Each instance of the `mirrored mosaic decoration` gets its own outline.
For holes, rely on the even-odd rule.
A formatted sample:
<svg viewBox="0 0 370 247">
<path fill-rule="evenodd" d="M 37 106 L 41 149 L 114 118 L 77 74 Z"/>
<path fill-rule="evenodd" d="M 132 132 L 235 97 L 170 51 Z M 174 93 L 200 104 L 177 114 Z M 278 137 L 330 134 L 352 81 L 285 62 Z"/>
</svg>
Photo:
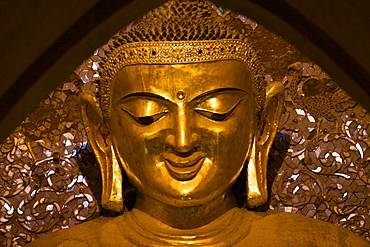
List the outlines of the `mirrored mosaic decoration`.
<svg viewBox="0 0 370 247">
<path fill-rule="evenodd" d="M 281 118 L 279 131 L 270 154 L 270 166 L 269 175 L 271 191 L 269 209 L 296 213 L 333 223 L 354 232 L 370 242 L 369 194 L 370 190 L 370 146 L 369 132 L 370 114 L 352 99 L 318 66 L 299 53 L 296 49 L 249 18 L 224 9 L 213 6 L 221 21 L 232 22 L 240 27 L 240 31 L 248 35 L 260 52 L 261 62 L 267 82 L 280 82 L 286 87 L 285 112 Z M 99 169 L 86 136 L 80 116 L 78 104 L 78 94 L 84 90 L 96 92 L 98 89 L 94 81 L 100 78 L 97 72 L 100 59 L 109 48 L 110 40 L 107 45 L 100 47 L 63 83 L 45 99 L 9 137 L 0 147 L 0 242 L 5 246 L 23 246 L 34 239 L 61 228 L 66 228 L 101 215 L 102 210 L 99 205 L 101 185 Z"/>
</svg>

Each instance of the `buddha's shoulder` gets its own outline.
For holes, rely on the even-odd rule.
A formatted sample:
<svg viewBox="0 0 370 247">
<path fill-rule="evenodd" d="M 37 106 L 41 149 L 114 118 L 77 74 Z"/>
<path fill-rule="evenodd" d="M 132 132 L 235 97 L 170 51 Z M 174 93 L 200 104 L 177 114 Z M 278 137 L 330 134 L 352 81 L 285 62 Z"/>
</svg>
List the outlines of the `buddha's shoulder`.
<svg viewBox="0 0 370 247">
<path fill-rule="evenodd" d="M 246 237 L 241 240 L 236 246 L 262 246 L 266 247 L 271 246 L 285 246 L 292 247 L 297 246 L 301 247 L 308 246 L 354 246 L 358 247 L 365 246 L 369 246 L 366 242 L 351 232 L 343 228 L 321 221 L 290 213 L 285 213 L 277 211 L 271 211 L 264 213 L 255 213 L 240 209 L 232 217 L 243 217 L 241 226 Z M 134 246 L 126 240 L 123 233 L 131 227 L 126 224 L 128 223 L 123 215 L 114 218 L 102 217 L 80 224 L 71 228 L 60 230 L 42 237 L 28 245 L 40 247 L 45 246 L 56 246 L 60 247 L 69 246 L 83 247 L 92 246 Z"/>
<path fill-rule="evenodd" d="M 369 244 L 361 238 L 352 232 L 348 230 L 330 223 L 310 218 L 300 215 L 292 213 L 288 213 L 277 211 L 270 211 L 262 213 L 247 212 L 244 220 L 248 221 L 247 217 L 252 220 L 248 237 L 241 242 L 248 242 L 248 246 L 287 246 L 291 247 L 296 246 L 302 247 L 307 246 L 331 246 L 335 247 L 342 246 L 369 246 Z"/>
<path fill-rule="evenodd" d="M 76 225 L 70 228 L 65 229 L 61 229 L 55 232 L 50 233 L 32 242 L 27 246 L 31 247 L 56 246 L 61 247 L 72 246 L 76 247 L 107 246 L 118 246 L 113 244 L 120 241 L 123 245 L 125 241 L 121 236 L 120 231 L 120 227 L 125 227 L 122 225 L 120 226 L 121 221 L 120 217 L 100 217 L 95 219 Z M 112 241 L 106 241 L 107 235 Z M 131 246 L 128 242 L 125 246 Z"/>
</svg>

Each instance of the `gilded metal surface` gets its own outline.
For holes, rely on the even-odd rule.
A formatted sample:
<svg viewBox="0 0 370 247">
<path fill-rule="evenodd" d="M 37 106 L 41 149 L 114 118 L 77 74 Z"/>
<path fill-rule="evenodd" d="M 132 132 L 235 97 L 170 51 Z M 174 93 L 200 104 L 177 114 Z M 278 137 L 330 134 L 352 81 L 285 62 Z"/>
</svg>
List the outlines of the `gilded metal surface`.
<svg viewBox="0 0 370 247">
<path fill-rule="evenodd" d="M 370 224 L 368 195 L 370 187 L 369 170 L 369 130 L 370 117 L 368 113 L 345 94 L 330 78 L 324 71 L 301 55 L 291 46 L 250 19 L 230 11 L 220 10 L 217 6 L 211 5 L 222 22 L 233 22 L 255 45 L 258 49 L 264 71 L 264 77 L 268 84 L 275 82 L 281 83 L 286 88 L 285 107 L 278 129 L 278 133 L 269 156 L 268 187 L 272 189 L 270 197 L 270 209 L 296 213 L 322 220 L 347 228 L 369 241 Z M 79 78 L 73 77 L 60 85 L 12 134 L 0 147 L 0 183 L 2 187 L 0 197 L 0 240 L 4 246 L 21 246 L 42 235 L 57 229 L 69 227 L 91 218 L 97 213 L 100 190 L 100 176 L 95 159 L 80 117 L 76 102 L 77 94 L 82 91 L 98 92 L 98 86 L 94 81 L 99 78 L 98 69 L 101 59 L 110 48 L 105 45 L 100 48 L 77 69 L 76 73 Z M 175 100 L 188 100 L 188 93 L 181 99 L 174 93 Z M 112 39 L 108 44 L 114 46 Z"/>
<path fill-rule="evenodd" d="M 274 138 L 280 109 L 284 91 L 281 85 L 271 84 L 266 99 L 266 115 L 274 114 L 263 123 L 263 131 L 257 125 L 257 110 L 254 104 L 254 93 L 251 74 L 244 63 L 237 60 L 219 61 L 198 63 L 148 64 L 137 64 L 123 67 L 118 73 L 111 85 L 111 112 L 106 131 L 101 130 L 104 120 L 94 123 L 94 116 L 91 112 L 100 112 L 92 95 L 88 105 L 97 110 L 90 110 L 92 120 L 85 120 L 90 139 L 103 171 L 108 175 L 111 164 L 108 159 L 116 155 L 131 182 L 137 190 L 137 200 L 135 206 L 165 223 L 178 228 L 192 228 L 204 225 L 237 205 L 233 196 L 228 200 L 223 199 L 239 175 L 250 154 L 252 140 L 257 139 L 255 149 L 258 155 L 254 169 L 258 176 L 252 186 L 266 176 L 267 154 Z M 256 185 L 263 194 L 250 196 L 250 205 L 257 206 L 267 201 L 266 182 L 263 187 Z M 197 221 L 189 221 L 197 206 L 203 212 Z M 164 216 L 162 211 L 169 211 L 170 207 L 173 212 L 172 217 Z M 187 97 L 177 98 L 180 91 Z M 110 185 L 108 179 L 107 186 L 122 185 L 116 184 Z M 102 132 L 110 133 L 105 137 Z M 88 110 L 84 110 L 89 119 Z M 101 160 L 99 156 L 109 158 Z M 192 207 L 190 211 L 184 207 Z"/>
</svg>

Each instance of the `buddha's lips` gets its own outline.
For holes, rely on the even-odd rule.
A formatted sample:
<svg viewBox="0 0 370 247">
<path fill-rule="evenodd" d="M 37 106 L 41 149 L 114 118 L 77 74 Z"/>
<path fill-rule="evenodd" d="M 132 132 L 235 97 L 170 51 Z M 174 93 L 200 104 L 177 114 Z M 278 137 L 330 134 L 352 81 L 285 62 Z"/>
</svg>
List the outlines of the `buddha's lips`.
<svg viewBox="0 0 370 247">
<path fill-rule="evenodd" d="M 194 152 L 193 154 L 187 157 L 180 157 L 172 153 L 167 153 L 163 154 L 163 158 L 167 161 L 173 166 L 181 168 L 190 167 L 195 165 L 200 159 L 205 157 L 206 155 L 205 153 L 201 152 Z"/>
<path fill-rule="evenodd" d="M 187 157 L 180 157 L 172 153 L 167 153 L 163 154 L 163 158 L 164 158 L 167 169 L 172 177 L 176 178 L 175 179 L 184 181 L 185 180 L 189 180 L 195 177 L 202 165 L 205 158 L 206 154 L 202 152 L 194 152 L 193 154 Z"/>
</svg>

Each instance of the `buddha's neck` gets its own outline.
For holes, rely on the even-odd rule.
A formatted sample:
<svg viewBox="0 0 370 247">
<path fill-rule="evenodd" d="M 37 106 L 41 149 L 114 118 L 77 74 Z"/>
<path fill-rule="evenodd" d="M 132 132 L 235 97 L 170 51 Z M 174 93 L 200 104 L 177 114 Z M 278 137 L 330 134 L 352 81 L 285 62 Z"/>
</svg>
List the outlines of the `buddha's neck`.
<svg viewBox="0 0 370 247">
<path fill-rule="evenodd" d="M 137 193 L 137 197 L 135 207 L 136 208 L 148 214 L 154 218 L 169 226 L 180 229 L 187 229 L 198 228 L 211 222 L 229 210 L 237 206 L 237 204 L 233 193 L 230 192 L 207 203 L 196 206 L 186 207 L 177 207 L 166 204 L 139 193 Z"/>
</svg>

